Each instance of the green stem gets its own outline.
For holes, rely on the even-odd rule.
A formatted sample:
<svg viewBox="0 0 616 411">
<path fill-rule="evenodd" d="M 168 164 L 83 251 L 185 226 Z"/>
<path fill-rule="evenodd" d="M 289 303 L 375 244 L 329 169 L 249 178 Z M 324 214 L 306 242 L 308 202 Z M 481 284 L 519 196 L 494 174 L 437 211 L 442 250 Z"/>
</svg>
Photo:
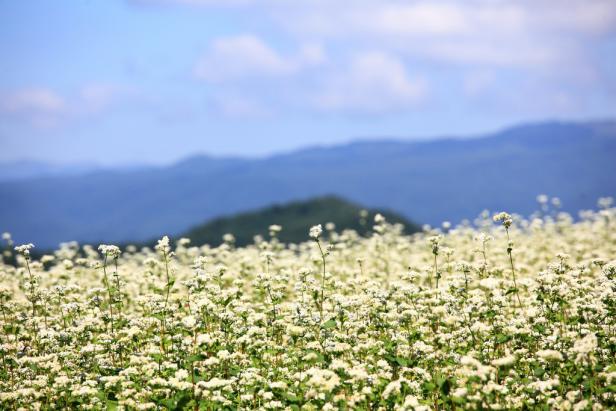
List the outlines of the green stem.
<svg viewBox="0 0 616 411">
<path fill-rule="evenodd" d="M 519 290 L 518 290 L 516 278 L 514 264 L 512 254 L 512 249 L 510 245 L 511 243 L 508 228 L 506 228 L 506 232 L 507 238 L 508 243 L 507 250 L 509 257 L 511 269 L 513 282 L 514 284 L 515 292 L 520 309 L 522 306 L 521 300 L 519 294 Z"/>
<path fill-rule="evenodd" d="M 437 253 L 433 253 L 434 255 L 434 274 L 436 281 L 436 287 L 438 290 L 439 277 L 438 272 Z"/>
<path fill-rule="evenodd" d="M 30 285 L 30 290 L 32 306 L 32 316 L 33 318 L 36 314 L 36 305 L 35 300 L 36 298 L 34 288 L 34 280 L 29 264 L 29 257 L 26 257 L 25 262 L 26 260 L 26 265 L 28 273 L 29 273 Z"/>
<path fill-rule="evenodd" d="M 326 269 L 326 262 L 325 253 L 324 253 L 320 243 L 317 238 L 316 242 L 318 246 L 321 255 L 322 261 L 322 280 L 321 284 L 320 303 L 319 309 L 320 311 L 320 319 L 321 323 L 323 322 L 323 318 L 324 296 L 325 283 Z"/>
<path fill-rule="evenodd" d="M 164 338 L 166 331 L 166 320 L 168 303 L 171 286 L 170 283 L 169 269 L 168 262 L 168 255 L 166 251 L 167 250 L 163 250 L 163 256 L 165 264 L 166 284 L 166 290 L 164 303 L 162 324 L 161 331 L 161 345 L 162 351 L 166 353 L 166 349 L 164 343 Z"/>
<path fill-rule="evenodd" d="M 109 302 L 108 306 L 110 315 L 110 321 L 112 335 L 114 333 L 114 329 L 113 308 L 113 298 L 111 289 L 109 284 L 108 277 L 106 269 L 107 263 L 107 255 L 105 255 L 104 260 L 103 266 L 104 278 L 104 283 L 107 289 Z"/>
</svg>

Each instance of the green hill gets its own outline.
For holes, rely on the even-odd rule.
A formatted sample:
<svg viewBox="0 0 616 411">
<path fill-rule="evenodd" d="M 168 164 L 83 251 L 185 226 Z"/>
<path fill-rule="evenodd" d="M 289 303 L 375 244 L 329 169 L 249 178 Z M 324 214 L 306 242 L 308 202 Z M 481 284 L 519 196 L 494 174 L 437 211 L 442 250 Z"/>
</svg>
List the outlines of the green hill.
<svg viewBox="0 0 616 411">
<path fill-rule="evenodd" d="M 191 239 L 193 245 L 209 244 L 214 246 L 222 243 L 223 234 L 230 233 L 234 235 L 236 245 L 241 246 L 252 243 L 255 235 L 260 235 L 267 239 L 270 225 L 275 224 L 282 226 L 282 230 L 276 235 L 283 243 L 296 243 L 308 240 L 308 231 L 310 227 L 317 224 L 334 223 L 338 232 L 347 229 L 352 229 L 363 235 L 371 230 L 375 213 L 381 213 L 391 223 L 400 223 L 404 225 L 406 234 L 418 231 L 420 227 L 397 214 L 383 210 L 367 209 L 368 215 L 365 219 L 360 218 L 360 213 L 364 208 L 358 205 L 334 196 L 326 196 L 307 200 L 275 205 L 255 211 L 235 215 L 230 217 L 218 218 L 189 230 L 176 238 L 186 237 Z"/>
</svg>

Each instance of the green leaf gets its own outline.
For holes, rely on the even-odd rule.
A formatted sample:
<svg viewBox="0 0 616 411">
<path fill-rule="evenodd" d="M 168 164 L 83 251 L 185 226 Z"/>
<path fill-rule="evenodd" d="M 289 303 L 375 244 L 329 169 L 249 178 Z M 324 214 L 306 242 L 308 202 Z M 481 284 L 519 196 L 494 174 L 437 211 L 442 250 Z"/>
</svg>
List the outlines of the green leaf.
<svg viewBox="0 0 616 411">
<path fill-rule="evenodd" d="M 496 342 L 500 344 L 505 343 L 511 340 L 513 338 L 509 335 L 499 334 L 496 337 Z"/>
<path fill-rule="evenodd" d="M 333 319 L 331 319 L 326 322 L 322 324 L 322 328 L 325 329 L 330 329 L 336 327 L 336 321 Z"/>
<path fill-rule="evenodd" d="M 406 367 L 408 363 L 406 359 L 401 357 L 395 357 L 396 362 L 402 367 Z"/>
<path fill-rule="evenodd" d="M 286 399 L 290 402 L 295 403 L 299 402 L 299 398 L 294 394 L 290 392 L 286 392 L 285 395 Z"/>
<path fill-rule="evenodd" d="M 443 394 L 443 395 L 448 396 L 450 392 L 451 388 L 451 382 L 448 377 L 439 382 L 440 390 Z"/>
<path fill-rule="evenodd" d="M 496 315 L 497 314 L 495 310 L 491 309 L 487 311 L 486 310 L 485 317 L 488 318 L 494 318 Z"/>
<path fill-rule="evenodd" d="M 187 409 L 188 404 L 192 401 L 191 395 L 189 393 L 185 392 L 180 392 L 182 393 L 178 393 L 175 397 L 175 404 L 173 405 L 173 409 L 184 410 L 182 409 Z"/>
<path fill-rule="evenodd" d="M 453 402 L 459 405 L 461 405 L 465 403 L 467 401 L 463 398 L 459 397 L 453 397 L 451 398 L 452 402 Z"/>
<path fill-rule="evenodd" d="M 315 360 L 309 361 L 312 363 L 318 363 L 323 361 L 324 360 L 324 356 L 319 352 L 315 350 L 308 350 L 308 352 L 313 353 L 315 354 L 317 358 Z"/>
<path fill-rule="evenodd" d="M 545 333 L 545 326 L 544 326 L 540 324 L 535 324 L 533 327 L 534 330 L 542 334 Z"/>
<path fill-rule="evenodd" d="M 166 316 L 162 313 L 155 313 L 157 314 L 153 314 L 153 317 L 159 320 L 159 321 L 163 321 L 165 317 Z"/>
<path fill-rule="evenodd" d="M 206 358 L 205 357 L 205 356 L 201 354 L 194 354 L 189 356 L 185 359 L 189 362 L 200 361 Z"/>
</svg>

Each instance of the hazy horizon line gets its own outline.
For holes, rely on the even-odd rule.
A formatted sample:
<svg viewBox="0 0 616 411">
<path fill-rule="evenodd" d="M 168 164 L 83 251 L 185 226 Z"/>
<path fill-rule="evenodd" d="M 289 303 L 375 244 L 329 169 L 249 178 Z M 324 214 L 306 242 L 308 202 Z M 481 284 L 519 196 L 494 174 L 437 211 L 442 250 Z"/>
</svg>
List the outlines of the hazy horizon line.
<svg viewBox="0 0 616 411">
<path fill-rule="evenodd" d="M 135 168 L 160 168 L 174 166 L 194 158 L 207 157 L 217 160 L 265 160 L 276 157 L 288 155 L 304 151 L 334 148 L 360 143 L 423 143 L 447 140 L 468 140 L 484 138 L 488 138 L 506 131 L 522 127 L 555 124 L 565 124 L 576 125 L 610 123 L 616 123 L 616 116 L 611 117 L 593 118 L 581 120 L 554 119 L 532 120 L 525 122 L 516 122 L 508 125 L 479 132 L 439 134 L 431 135 L 404 136 L 400 135 L 372 135 L 349 137 L 348 140 L 329 143 L 312 143 L 288 149 L 274 150 L 268 153 L 251 155 L 247 154 L 217 153 L 212 153 L 205 151 L 198 151 L 178 157 L 172 160 L 158 163 L 154 162 L 129 162 L 103 163 L 99 161 L 85 159 L 80 162 L 57 162 L 36 157 L 24 157 L 19 159 L 6 161 L 0 160 L 0 167 L 8 167 L 28 163 L 41 166 L 65 168 L 84 168 L 88 171 L 101 170 L 119 170 Z"/>
</svg>

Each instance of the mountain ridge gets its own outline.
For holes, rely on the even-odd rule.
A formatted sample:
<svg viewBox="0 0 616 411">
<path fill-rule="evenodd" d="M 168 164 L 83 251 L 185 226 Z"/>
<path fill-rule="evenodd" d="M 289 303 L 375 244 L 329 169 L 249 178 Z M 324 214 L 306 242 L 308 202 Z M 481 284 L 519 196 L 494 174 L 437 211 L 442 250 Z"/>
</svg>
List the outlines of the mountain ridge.
<svg viewBox="0 0 616 411">
<path fill-rule="evenodd" d="M 512 128 L 483 136 L 411 142 L 399 141 L 363 141 L 331 147 L 310 148 L 260 159 L 216 158 L 203 161 L 196 158 L 170 166 L 126 171 L 102 171 L 81 176 L 59 177 L 0 183 L 0 230 L 12 232 L 17 241 L 39 243 L 48 247 L 67 240 L 116 242 L 145 240 L 163 233 L 177 234 L 202 221 L 268 206 L 273 203 L 304 199 L 327 194 L 335 194 L 368 207 L 392 209 L 419 223 L 440 224 L 444 219 L 454 222 L 474 217 L 483 209 L 499 210 L 503 209 L 524 214 L 534 211 L 536 195 L 542 193 L 561 197 L 565 210 L 575 212 L 580 209 L 593 207 L 598 197 L 616 194 L 616 161 L 616 122 L 582 123 L 549 122 Z"/>
<path fill-rule="evenodd" d="M 204 152 L 189 155 L 167 164 L 145 164 L 113 166 L 109 165 L 82 163 L 75 163 L 61 164 L 26 158 L 13 161 L 6 161 L 0 162 L 0 182 L 19 181 L 48 177 L 39 174 L 22 176 L 15 179 L 5 179 L 2 174 L 12 167 L 18 168 L 23 165 L 39 168 L 49 173 L 49 178 L 66 177 L 78 177 L 101 172 L 108 173 L 128 173 L 146 170 L 162 170 L 170 168 L 183 167 L 188 164 L 205 161 L 221 163 L 260 162 L 306 153 L 313 153 L 357 146 L 370 145 L 410 145 L 440 142 L 465 142 L 471 140 L 483 140 L 492 138 L 499 135 L 503 137 L 512 132 L 517 132 L 538 127 L 552 126 L 578 126 L 582 127 L 591 126 L 597 130 L 606 129 L 611 134 L 616 133 L 616 119 L 601 119 L 597 120 L 576 122 L 572 121 L 552 120 L 525 123 L 501 128 L 496 131 L 456 136 L 445 134 L 439 136 L 414 138 L 389 136 L 385 137 L 369 137 L 352 139 L 346 142 L 333 144 L 316 144 L 260 156 L 215 155 Z M 61 170 L 56 173 L 54 169 Z"/>
</svg>

